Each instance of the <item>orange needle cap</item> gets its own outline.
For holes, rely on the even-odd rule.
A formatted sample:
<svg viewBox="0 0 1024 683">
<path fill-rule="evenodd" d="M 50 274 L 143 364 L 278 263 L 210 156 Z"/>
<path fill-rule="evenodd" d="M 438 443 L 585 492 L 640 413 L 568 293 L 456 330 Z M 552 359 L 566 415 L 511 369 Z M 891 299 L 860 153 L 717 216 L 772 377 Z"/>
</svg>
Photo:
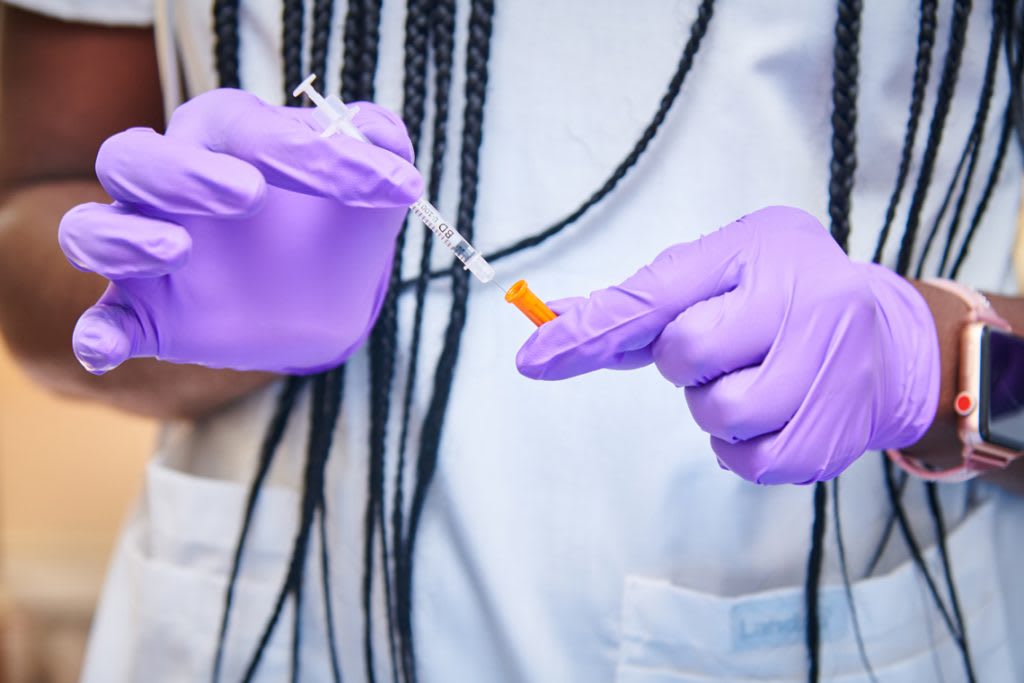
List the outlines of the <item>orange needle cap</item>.
<svg viewBox="0 0 1024 683">
<path fill-rule="evenodd" d="M 525 280 L 519 280 L 508 289 L 505 295 L 505 300 L 513 304 L 532 322 L 538 326 L 550 321 L 557 317 L 555 313 L 540 299 L 530 290 Z"/>
</svg>

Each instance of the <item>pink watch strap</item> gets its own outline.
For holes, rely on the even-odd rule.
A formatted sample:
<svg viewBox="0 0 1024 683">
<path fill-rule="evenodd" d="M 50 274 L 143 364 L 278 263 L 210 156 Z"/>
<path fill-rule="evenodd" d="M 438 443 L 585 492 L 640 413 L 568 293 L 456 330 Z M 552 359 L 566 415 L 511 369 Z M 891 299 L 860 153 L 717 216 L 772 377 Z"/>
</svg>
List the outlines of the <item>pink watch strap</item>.
<svg viewBox="0 0 1024 683">
<path fill-rule="evenodd" d="M 954 482 L 962 482 L 975 477 L 982 473 L 1005 467 L 1005 463 L 989 458 L 984 454 L 975 452 L 971 447 L 965 444 L 963 451 L 963 462 L 959 466 L 944 470 L 935 470 L 926 466 L 915 458 L 906 455 L 895 449 L 886 449 L 886 455 L 904 470 L 918 477 L 929 481 Z M 962 300 L 969 308 L 965 324 L 980 322 L 1008 331 L 1011 329 L 1009 323 L 997 314 L 986 297 L 976 290 L 948 279 L 929 278 L 925 283 L 953 294 Z"/>
</svg>

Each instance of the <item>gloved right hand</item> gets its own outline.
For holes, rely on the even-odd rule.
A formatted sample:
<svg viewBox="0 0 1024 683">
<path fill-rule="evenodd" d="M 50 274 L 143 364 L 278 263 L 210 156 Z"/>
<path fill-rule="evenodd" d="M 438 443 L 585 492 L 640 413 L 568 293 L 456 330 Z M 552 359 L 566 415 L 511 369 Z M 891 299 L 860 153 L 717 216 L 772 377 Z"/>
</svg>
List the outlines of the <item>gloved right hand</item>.
<svg viewBox="0 0 1024 683">
<path fill-rule="evenodd" d="M 404 125 L 393 113 L 364 102 L 353 120 L 374 146 L 340 135 L 322 140 L 309 110 L 271 106 L 244 91 L 221 89 L 203 94 L 177 108 L 163 136 L 150 129 L 130 129 L 106 140 L 95 163 L 99 181 L 115 202 L 78 205 L 65 215 L 59 229 L 60 246 L 74 267 L 104 275 L 111 283 L 99 301 L 81 316 L 73 334 L 74 353 L 86 369 L 100 375 L 132 357 L 156 357 L 167 361 L 246 370 L 310 373 L 340 364 L 364 341 L 376 317 L 387 286 L 395 239 L 410 205 L 422 193 L 422 179 L 411 162 L 412 150 Z"/>
</svg>

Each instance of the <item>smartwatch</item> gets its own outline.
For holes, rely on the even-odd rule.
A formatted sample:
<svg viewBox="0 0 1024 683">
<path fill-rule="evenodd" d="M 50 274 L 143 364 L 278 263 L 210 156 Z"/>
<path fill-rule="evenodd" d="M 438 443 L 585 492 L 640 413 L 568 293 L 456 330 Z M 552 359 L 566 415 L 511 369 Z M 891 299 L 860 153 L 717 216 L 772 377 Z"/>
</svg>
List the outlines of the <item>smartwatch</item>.
<svg viewBox="0 0 1024 683">
<path fill-rule="evenodd" d="M 958 417 L 958 433 L 963 446 L 963 463 L 951 469 L 936 470 L 897 450 L 886 450 L 887 455 L 903 469 L 925 480 L 950 482 L 965 481 L 983 473 L 1006 468 L 1012 461 L 1024 454 L 1024 337 L 1013 334 L 1008 323 L 997 314 L 983 294 L 949 280 L 929 279 L 926 283 L 958 296 L 970 309 L 961 335 L 958 392 L 954 400 L 954 409 Z"/>
</svg>

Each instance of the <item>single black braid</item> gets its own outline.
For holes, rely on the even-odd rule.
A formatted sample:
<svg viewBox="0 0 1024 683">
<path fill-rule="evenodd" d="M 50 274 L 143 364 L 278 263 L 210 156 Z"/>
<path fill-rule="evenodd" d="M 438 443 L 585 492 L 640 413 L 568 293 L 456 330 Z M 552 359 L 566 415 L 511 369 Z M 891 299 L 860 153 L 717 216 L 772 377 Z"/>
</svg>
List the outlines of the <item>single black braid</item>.
<svg viewBox="0 0 1024 683">
<path fill-rule="evenodd" d="M 877 264 L 881 261 L 892 223 L 908 174 L 926 89 L 930 74 L 931 58 L 936 30 L 936 16 L 937 0 L 921 0 L 919 14 L 918 43 L 909 113 L 895 186 L 887 207 L 884 223 L 876 245 L 873 261 Z"/>
<path fill-rule="evenodd" d="M 981 154 L 981 150 L 994 90 L 995 80 L 1002 39 L 1004 4 L 1003 0 L 992 0 L 993 28 L 991 32 L 990 45 L 977 107 L 972 125 L 953 178 L 949 184 L 940 209 L 932 225 L 919 258 L 915 274 L 915 278 L 920 278 L 930 249 L 966 161 L 966 171 L 950 222 L 938 272 L 944 271 L 958 230 L 972 180 Z"/>
<path fill-rule="evenodd" d="M 213 7 L 213 24 L 215 39 L 215 67 L 217 72 L 219 86 L 225 88 L 240 88 L 239 69 L 239 0 L 215 0 Z"/>
<path fill-rule="evenodd" d="M 843 250 L 847 251 L 850 228 L 851 197 L 856 166 L 856 108 L 859 73 L 859 45 L 861 0 L 839 0 L 835 28 L 836 43 L 833 52 L 833 110 L 831 118 L 833 155 L 830 166 L 829 195 L 830 233 Z M 820 667 L 820 617 L 818 608 L 819 588 L 823 562 L 826 515 L 827 488 L 823 481 L 815 484 L 813 500 L 813 521 L 804 590 L 806 623 L 805 634 L 808 662 L 808 683 L 818 683 Z"/>
<path fill-rule="evenodd" d="M 362 19 L 362 49 L 360 53 L 359 76 L 359 99 L 369 101 L 374 99 L 375 93 L 374 80 L 377 68 L 382 0 L 363 0 Z"/>
<path fill-rule="evenodd" d="M 352 102 L 360 99 L 360 70 L 362 65 L 361 54 L 364 44 L 361 37 L 363 29 L 363 4 L 361 0 L 348 0 L 343 37 L 343 53 L 341 69 L 341 98 L 346 102 Z"/>
<path fill-rule="evenodd" d="M 434 60 L 434 109 L 431 160 L 428 182 L 428 199 L 435 205 L 439 198 L 447 145 L 447 130 L 454 50 L 454 0 L 434 0 L 429 20 L 431 44 Z M 403 398 L 399 444 L 399 467 L 396 479 L 393 521 L 396 539 L 401 539 L 399 549 L 405 546 L 404 500 L 403 502 L 405 458 L 413 393 L 417 375 L 430 262 L 434 240 L 433 235 L 425 230 L 422 235 L 420 260 L 415 292 L 415 306 L 406 385 Z M 411 633 L 412 626 L 404 616 L 411 614 L 411 605 L 407 602 L 411 592 L 407 582 L 413 568 L 406 564 L 412 560 L 403 552 L 396 552 L 397 605 L 400 635 Z M 411 648 L 402 646 L 402 664 L 404 680 L 411 681 L 416 674 Z"/>
<path fill-rule="evenodd" d="M 807 623 L 805 630 L 805 637 L 808 656 L 808 682 L 818 683 L 820 663 L 819 665 L 820 628 L 818 608 L 818 590 L 823 563 L 824 541 L 826 526 L 826 512 L 827 490 L 825 482 L 817 482 L 814 487 L 813 502 L 813 520 L 811 532 L 811 545 L 808 557 L 805 584 L 805 611 Z"/>
<path fill-rule="evenodd" d="M 832 235 L 841 247 L 846 251 L 850 230 L 850 202 L 856 166 L 856 130 L 859 69 L 859 45 L 861 0 L 839 0 L 835 30 L 834 65 L 833 70 L 832 155 L 829 191 L 829 208 Z"/>
<path fill-rule="evenodd" d="M 409 517 L 409 521 L 402 565 L 407 572 L 402 578 L 404 610 L 399 613 L 403 647 L 410 662 L 415 662 L 411 610 L 413 587 L 412 563 L 419 524 L 427 493 L 436 468 L 440 439 L 466 315 L 468 292 L 468 272 L 453 264 L 451 273 L 453 297 L 451 313 L 435 375 L 433 393 L 424 419 Z M 479 155 L 482 142 L 482 128 L 486 93 L 494 0 L 472 0 L 468 28 L 465 95 L 460 161 L 460 198 L 457 213 L 457 225 L 467 240 L 472 240 L 479 178 Z M 414 667 L 410 683 L 418 679 Z"/>
<path fill-rule="evenodd" d="M 936 104 L 930 124 L 928 138 L 917 183 L 913 195 L 906 226 L 898 257 L 896 271 L 901 274 L 906 274 L 909 270 L 922 209 L 928 192 L 944 129 L 945 122 L 950 109 L 955 90 L 965 42 L 965 36 L 970 16 L 971 0 L 955 0 L 948 49 L 939 85 Z"/>
<path fill-rule="evenodd" d="M 301 97 L 293 96 L 293 88 L 300 83 L 303 77 L 302 50 L 303 46 L 304 0 L 284 0 L 282 14 L 282 57 L 284 68 L 284 81 L 285 103 L 289 106 L 299 106 L 302 102 Z"/>
<path fill-rule="evenodd" d="M 302 377 L 290 377 L 285 380 L 279 395 L 276 408 L 265 434 L 259 455 L 253 480 L 249 488 L 241 527 L 236 545 L 225 591 L 224 602 L 212 669 L 211 680 L 215 683 L 219 681 L 231 611 L 233 606 L 234 592 L 244 552 L 244 546 L 250 530 L 257 502 L 278 445 L 282 438 L 294 405 L 306 379 Z"/>
<path fill-rule="evenodd" d="M 405 31 L 403 97 L 403 117 L 414 151 L 419 149 L 425 113 L 430 26 L 429 22 L 430 0 L 411 0 L 407 3 Z M 392 552 L 390 568 L 395 580 L 387 585 L 386 600 L 393 680 L 408 680 L 411 663 L 406 661 L 403 648 L 395 644 L 400 641 L 398 611 L 398 578 L 403 538 L 405 444 L 408 425 L 408 403 L 403 403 L 397 463 L 395 469 L 391 518 L 391 542 Z M 399 234 L 395 251 L 396 255 L 388 291 L 388 304 L 397 317 L 397 300 L 400 287 L 403 254 L 410 223 L 415 220 L 410 215 Z M 396 359 L 397 343 L 397 318 L 390 331 L 390 348 L 389 357 L 392 368 L 388 383 L 390 400 L 390 379 Z M 406 401 L 411 403 L 412 376 L 406 379 Z M 386 536 L 387 530 L 382 520 L 382 536 Z M 415 372 L 414 365 L 409 372 Z"/>
<path fill-rule="evenodd" d="M 953 576 L 947 548 L 945 522 L 941 504 L 938 496 L 936 484 L 928 481 L 925 486 L 928 504 L 933 520 L 939 553 L 953 614 L 960 628 L 960 648 L 967 677 L 969 683 L 975 683 L 976 679 L 969 653 L 966 628 L 966 623 L 963 618 L 961 607 Z"/>
<path fill-rule="evenodd" d="M 316 75 L 317 81 L 325 85 L 321 86 L 326 90 L 325 78 L 326 74 L 330 40 L 330 32 L 333 16 L 334 0 L 314 0 L 313 15 L 313 31 L 311 39 L 310 56 L 310 72 Z M 298 83 L 286 83 L 286 88 L 293 88 Z"/>
<path fill-rule="evenodd" d="M 331 583 L 331 574 L 326 526 L 327 513 L 326 500 L 326 495 L 318 511 L 318 525 L 320 549 L 321 571 L 321 585 L 323 596 L 328 645 L 328 652 L 332 670 L 332 680 L 339 683 L 342 679 L 334 622 Z"/>
<path fill-rule="evenodd" d="M 703 0 L 698 9 L 697 16 L 691 27 L 689 38 L 684 48 L 676 70 L 654 116 L 632 149 L 599 189 L 568 215 L 542 231 L 485 255 L 485 259 L 492 263 L 540 244 L 574 224 L 612 192 L 635 165 L 656 135 L 681 90 L 686 77 L 689 72 L 713 14 L 714 0 Z M 428 274 L 431 279 L 446 276 L 449 270 L 437 270 Z M 402 282 L 403 289 L 412 286 L 415 281 Z"/>
<path fill-rule="evenodd" d="M 384 592 L 388 618 L 388 639 L 394 667 L 397 654 L 391 616 L 393 609 L 393 583 L 389 557 L 385 507 L 385 470 L 387 425 L 390 412 L 390 399 L 394 373 L 397 324 L 397 305 L 394 289 L 390 289 L 381 308 L 378 320 L 372 332 L 369 352 L 370 362 L 370 418 L 368 485 L 370 493 L 364 517 L 364 552 L 363 607 L 367 616 L 364 633 L 368 679 L 373 680 L 373 636 L 372 621 L 373 605 L 372 596 L 375 541 L 376 531 L 380 531 Z M 395 271 L 401 266 L 398 262 L 400 257 L 396 254 L 391 278 L 396 280 Z"/>
</svg>

